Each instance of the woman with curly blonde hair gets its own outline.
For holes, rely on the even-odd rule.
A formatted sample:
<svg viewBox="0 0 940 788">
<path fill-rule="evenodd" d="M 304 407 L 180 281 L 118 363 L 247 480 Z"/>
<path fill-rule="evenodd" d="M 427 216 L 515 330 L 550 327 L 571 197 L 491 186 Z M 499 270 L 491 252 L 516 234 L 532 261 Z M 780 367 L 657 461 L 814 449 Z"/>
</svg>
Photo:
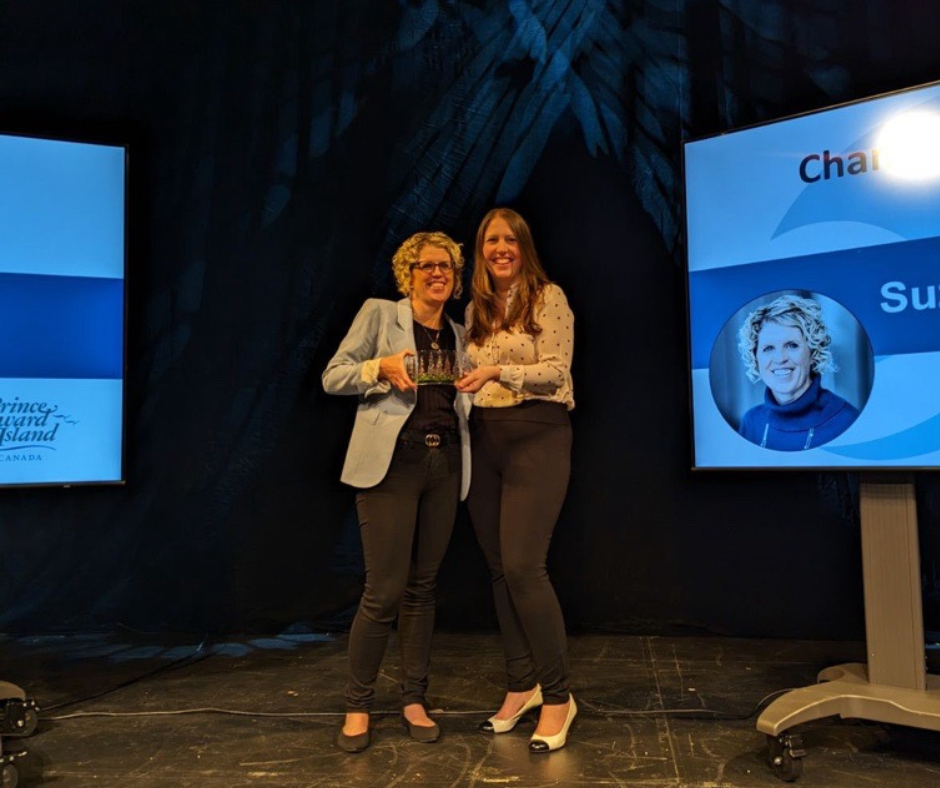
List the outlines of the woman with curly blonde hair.
<svg viewBox="0 0 940 788">
<path fill-rule="evenodd" d="M 822 316 L 822 309 L 816 301 L 787 293 L 752 311 L 740 328 L 738 345 L 748 378 L 754 383 L 761 379 L 766 387 L 763 402 L 746 412 L 739 427 L 739 434 L 761 447 L 782 451 L 801 451 L 821 446 L 844 432 L 858 417 L 859 411 L 844 399 L 821 386 L 821 375 L 836 369 L 831 350 L 831 337 Z"/>
<path fill-rule="evenodd" d="M 465 498 L 469 487 L 469 397 L 446 385 L 418 386 L 410 373 L 408 359 L 418 354 L 456 353 L 463 350 L 463 328 L 444 315 L 445 302 L 459 294 L 464 261 L 458 244 L 441 232 L 421 232 L 408 238 L 393 256 L 392 269 L 403 298 L 398 303 L 377 298 L 366 301 L 321 378 L 326 392 L 358 396 L 358 408 L 341 480 L 359 490 L 356 499 L 366 572 L 365 587 L 349 634 L 349 678 L 346 691 L 346 718 L 336 744 L 347 753 L 363 752 L 371 743 L 370 711 L 374 700 L 376 680 L 393 623 L 397 617 L 401 659 L 402 722 L 412 738 L 423 743 L 436 742 L 441 729 L 428 717 L 426 695 L 435 608 L 436 577 L 452 532 L 459 498 Z"/>
</svg>

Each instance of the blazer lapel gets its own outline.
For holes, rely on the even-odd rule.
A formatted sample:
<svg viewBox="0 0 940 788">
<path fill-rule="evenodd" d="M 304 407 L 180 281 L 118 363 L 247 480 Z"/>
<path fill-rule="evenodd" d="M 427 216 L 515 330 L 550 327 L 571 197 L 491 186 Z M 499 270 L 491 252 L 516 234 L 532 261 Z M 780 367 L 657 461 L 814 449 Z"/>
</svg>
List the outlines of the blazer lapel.
<svg viewBox="0 0 940 788">
<path fill-rule="evenodd" d="M 400 332 L 396 337 L 394 344 L 398 351 L 405 349 L 409 349 L 415 352 L 416 347 L 414 335 L 413 318 L 413 312 L 410 299 L 404 298 L 399 301 L 397 305 L 397 318 L 398 328 Z"/>
<path fill-rule="evenodd" d="M 466 351 L 464 340 L 464 330 L 456 324 L 446 313 L 444 316 L 446 321 L 450 327 L 455 336 L 457 349 L 460 353 Z"/>
</svg>

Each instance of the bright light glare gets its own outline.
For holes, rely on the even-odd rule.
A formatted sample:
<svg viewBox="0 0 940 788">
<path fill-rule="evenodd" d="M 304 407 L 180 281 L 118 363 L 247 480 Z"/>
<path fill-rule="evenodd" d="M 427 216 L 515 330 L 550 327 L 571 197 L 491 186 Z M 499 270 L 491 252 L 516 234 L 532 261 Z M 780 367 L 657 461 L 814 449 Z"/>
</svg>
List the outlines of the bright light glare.
<svg viewBox="0 0 940 788">
<path fill-rule="evenodd" d="M 903 113 L 884 124 L 877 146 L 879 154 L 880 168 L 894 176 L 907 179 L 922 180 L 940 177 L 940 115 L 924 111 Z"/>
</svg>

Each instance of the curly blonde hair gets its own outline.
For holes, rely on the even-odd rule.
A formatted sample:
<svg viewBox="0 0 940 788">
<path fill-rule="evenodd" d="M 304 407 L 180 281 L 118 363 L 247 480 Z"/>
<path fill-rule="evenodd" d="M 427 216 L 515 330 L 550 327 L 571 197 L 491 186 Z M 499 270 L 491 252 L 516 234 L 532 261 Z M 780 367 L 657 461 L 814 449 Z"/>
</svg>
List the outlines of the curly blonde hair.
<svg viewBox="0 0 940 788">
<path fill-rule="evenodd" d="M 447 252 L 453 264 L 454 287 L 451 297 L 456 299 L 460 297 L 463 291 L 462 272 L 465 264 L 460 245 L 443 232 L 432 231 L 415 233 L 404 241 L 392 257 L 392 267 L 398 289 L 404 296 L 410 296 L 412 289 L 412 267 L 418 262 L 421 251 L 426 246 L 432 246 Z"/>
<path fill-rule="evenodd" d="M 783 295 L 751 312 L 740 327 L 738 346 L 744 364 L 747 377 L 753 382 L 758 382 L 760 375 L 756 354 L 759 333 L 766 323 L 774 323 L 799 329 L 809 348 L 812 372 L 820 375 L 837 370 L 830 348 L 832 339 L 822 317 L 822 308 L 816 301 L 795 295 Z"/>
</svg>

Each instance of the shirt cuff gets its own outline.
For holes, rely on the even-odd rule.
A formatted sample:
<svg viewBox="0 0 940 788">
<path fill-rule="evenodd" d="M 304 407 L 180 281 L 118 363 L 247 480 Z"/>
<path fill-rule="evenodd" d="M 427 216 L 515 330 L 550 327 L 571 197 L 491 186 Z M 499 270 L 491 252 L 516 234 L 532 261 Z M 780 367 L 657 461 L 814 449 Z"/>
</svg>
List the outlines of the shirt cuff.
<svg viewBox="0 0 940 788">
<path fill-rule="evenodd" d="M 380 367 L 381 359 L 374 359 L 363 362 L 362 366 L 361 377 L 362 382 L 371 387 L 376 385 L 378 381 L 378 376 Z"/>
<path fill-rule="evenodd" d="M 514 391 L 522 391 L 524 380 L 524 371 L 521 365 L 504 365 L 500 367 L 499 382 L 505 385 Z"/>
</svg>

